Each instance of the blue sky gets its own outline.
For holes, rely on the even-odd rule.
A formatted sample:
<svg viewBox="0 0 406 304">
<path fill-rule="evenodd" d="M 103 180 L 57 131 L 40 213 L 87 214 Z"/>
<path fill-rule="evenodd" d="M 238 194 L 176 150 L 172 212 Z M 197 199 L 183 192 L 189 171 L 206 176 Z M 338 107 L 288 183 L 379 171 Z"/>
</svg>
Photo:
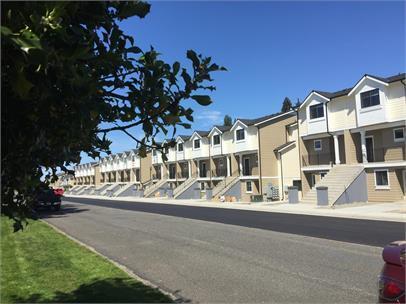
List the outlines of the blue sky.
<svg viewBox="0 0 406 304">
<path fill-rule="evenodd" d="M 284 97 L 288 96 L 294 103 L 298 99 L 303 100 L 311 90 L 316 89 L 327 91 L 334 91 L 353 86 L 365 73 L 381 76 L 389 76 L 405 71 L 405 2 L 353 2 L 303 2 L 168 2 L 152 2 L 151 12 L 144 19 L 132 18 L 122 23 L 123 29 L 134 37 L 137 45 L 145 49 L 152 45 L 161 53 L 164 60 L 171 63 L 175 61 L 186 62 L 186 50 L 191 49 L 208 56 L 212 56 L 214 62 L 227 67 L 228 72 L 220 72 L 214 75 L 216 90 L 211 95 L 215 103 L 207 107 L 203 107 L 191 101 L 187 101 L 195 110 L 193 129 L 208 129 L 214 124 L 221 124 L 225 113 L 235 117 L 253 118 L 279 111 Z M 109 137 L 113 142 L 111 148 L 113 153 L 135 148 L 135 143 L 126 135 L 119 133 L 111 133 Z M 190 130 L 179 130 L 177 134 L 190 134 Z M 82 162 L 86 162 L 90 159 L 83 154 Z M 138 137 L 143 135 L 136 131 Z"/>
</svg>

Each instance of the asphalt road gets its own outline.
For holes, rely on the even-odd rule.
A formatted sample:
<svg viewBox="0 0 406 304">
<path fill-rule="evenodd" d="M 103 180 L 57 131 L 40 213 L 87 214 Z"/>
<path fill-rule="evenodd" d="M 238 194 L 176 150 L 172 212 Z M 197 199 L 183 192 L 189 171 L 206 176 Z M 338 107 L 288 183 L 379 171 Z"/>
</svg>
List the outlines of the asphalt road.
<svg viewBox="0 0 406 304">
<path fill-rule="evenodd" d="M 131 203 L 136 207 L 132 208 L 127 204 L 115 202 L 117 208 L 109 208 L 106 203 L 87 202 L 86 204 L 64 202 L 62 211 L 44 216 L 46 220 L 107 256 L 126 266 L 142 277 L 175 294 L 184 299 L 196 302 L 242 302 L 249 303 L 270 302 L 331 303 L 376 302 L 377 276 L 382 266 L 381 252 L 382 248 L 274 231 L 220 223 L 212 219 L 202 220 L 191 219 L 186 216 L 168 216 L 154 209 L 160 207 L 154 204 L 148 212 L 146 205 Z M 212 209 L 212 212 L 232 212 L 226 217 L 230 222 L 233 214 L 248 222 L 246 213 L 237 213 L 233 210 Z M 285 226 L 296 225 L 297 216 L 288 215 Z M 312 231 L 321 230 L 327 228 L 318 226 L 318 219 L 314 219 Z M 199 209 L 206 217 L 210 217 L 208 209 Z M 374 223 L 370 223 L 370 233 L 375 233 Z M 265 226 L 265 218 L 258 221 Z M 334 219 L 332 223 L 343 219 Z M 364 228 L 364 233 L 369 230 Z"/>
<path fill-rule="evenodd" d="M 67 198 L 69 201 L 118 209 L 152 213 L 214 222 L 288 233 L 353 243 L 382 247 L 395 240 L 405 239 L 405 225 L 404 223 L 327 217 L 278 213 L 217 208 L 201 207 L 153 203 L 104 200 L 100 199 L 76 198 Z"/>
</svg>

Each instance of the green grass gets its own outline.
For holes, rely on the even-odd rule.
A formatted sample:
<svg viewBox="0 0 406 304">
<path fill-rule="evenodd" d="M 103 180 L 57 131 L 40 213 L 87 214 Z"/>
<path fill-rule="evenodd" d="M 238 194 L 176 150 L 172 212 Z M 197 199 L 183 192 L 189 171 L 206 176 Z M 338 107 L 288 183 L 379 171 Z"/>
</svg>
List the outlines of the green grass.
<svg viewBox="0 0 406 304">
<path fill-rule="evenodd" d="M 1 223 L 1 248 L 0 299 L 1 303 L 12 302 L 105 302 L 172 302 L 169 298 L 156 289 L 151 288 L 134 279 L 105 259 L 77 244 L 40 221 L 30 221 L 27 227 L 22 232 L 12 233 L 12 223 L 9 219 L 2 216 L 0 219 Z"/>
</svg>

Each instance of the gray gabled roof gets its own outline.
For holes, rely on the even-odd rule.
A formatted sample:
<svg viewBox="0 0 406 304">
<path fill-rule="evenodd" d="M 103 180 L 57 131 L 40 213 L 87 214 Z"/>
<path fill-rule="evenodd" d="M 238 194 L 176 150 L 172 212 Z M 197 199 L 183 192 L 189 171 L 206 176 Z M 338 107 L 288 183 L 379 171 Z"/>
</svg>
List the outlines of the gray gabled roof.
<svg viewBox="0 0 406 304">
<path fill-rule="evenodd" d="M 279 146 L 273 150 L 275 151 L 273 152 L 279 152 L 291 145 L 295 143 L 295 141 L 292 141 L 288 142 Z"/>
<path fill-rule="evenodd" d="M 342 96 L 348 95 L 348 93 L 356 86 L 349 88 L 348 88 L 334 92 L 328 92 L 316 90 L 312 90 L 315 92 L 327 98 L 331 99 L 336 98 Z M 381 77 L 368 74 L 366 74 L 362 77 L 370 76 L 369 77 L 382 81 L 386 83 L 390 83 L 402 80 L 406 78 L 406 74 L 405 73 L 401 73 L 399 74 L 387 77 Z M 359 83 L 359 82 L 360 81 L 356 82 Z"/>
<path fill-rule="evenodd" d="M 201 136 L 202 137 L 207 137 L 207 136 L 209 133 L 209 131 L 193 131 L 195 132 Z M 189 137 L 190 139 L 190 136 Z"/>
<path fill-rule="evenodd" d="M 288 112 L 279 112 L 263 116 L 258 118 L 252 119 L 244 119 L 238 118 L 237 120 L 241 121 L 243 123 L 248 126 L 254 125 L 262 122 L 275 117 L 285 114 L 286 113 L 287 115 L 290 111 Z M 290 115 L 294 115 L 293 113 Z"/>
</svg>

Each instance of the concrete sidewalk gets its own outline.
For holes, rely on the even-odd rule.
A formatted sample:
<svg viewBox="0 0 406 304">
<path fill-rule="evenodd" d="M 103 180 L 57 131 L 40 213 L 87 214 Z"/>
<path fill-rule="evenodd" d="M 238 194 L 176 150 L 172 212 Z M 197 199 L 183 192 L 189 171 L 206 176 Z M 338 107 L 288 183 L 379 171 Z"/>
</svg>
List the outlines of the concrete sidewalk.
<svg viewBox="0 0 406 304">
<path fill-rule="evenodd" d="M 162 198 L 117 197 L 109 197 L 93 195 L 66 195 L 65 198 L 74 197 L 117 201 L 142 202 L 190 206 L 246 210 L 285 213 L 334 217 L 376 220 L 400 222 L 406 222 L 406 200 L 390 203 L 364 203 L 344 205 L 335 208 L 327 207 L 319 207 L 315 204 L 306 204 L 302 203 L 296 204 L 289 204 L 285 202 L 264 202 L 260 203 L 238 202 L 221 202 L 202 200 L 181 200 Z"/>
</svg>

